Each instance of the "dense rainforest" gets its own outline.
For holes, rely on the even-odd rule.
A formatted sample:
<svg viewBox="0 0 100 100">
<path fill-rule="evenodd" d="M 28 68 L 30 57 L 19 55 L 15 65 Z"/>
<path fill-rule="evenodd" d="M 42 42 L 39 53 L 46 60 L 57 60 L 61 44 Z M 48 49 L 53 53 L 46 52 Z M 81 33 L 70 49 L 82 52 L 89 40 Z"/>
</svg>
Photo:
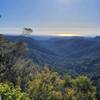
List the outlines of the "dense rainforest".
<svg viewBox="0 0 100 100">
<path fill-rule="evenodd" d="M 87 40 L 78 38 L 70 39 L 64 39 L 61 41 L 63 39 L 54 38 L 46 42 L 44 41 L 37 42 L 35 39 L 28 37 L 21 37 L 23 36 L 16 37 L 12 37 L 0 35 L 0 97 L 4 100 L 95 100 L 99 99 L 99 86 L 100 82 L 99 77 L 99 62 L 100 64 L 99 57 L 99 42 L 95 41 L 95 39 L 93 39 L 92 43 L 90 39 Z M 55 50 L 55 46 L 54 43 L 55 43 L 57 48 Z M 66 48 L 65 46 L 66 40 L 67 41 Z M 42 45 L 46 45 L 44 47 L 40 46 Z M 73 49 L 77 47 L 77 50 Z M 86 44 L 87 42 L 88 40 L 88 44 Z M 70 49 L 70 45 L 72 46 Z M 81 43 L 82 45 L 78 44 Z M 50 49 L 47 48 L 49 47 Z M 87 47 L 89 48 L 84 48 Z M 74 53 L 69 53 L 72 52 Z"/>
</svg>

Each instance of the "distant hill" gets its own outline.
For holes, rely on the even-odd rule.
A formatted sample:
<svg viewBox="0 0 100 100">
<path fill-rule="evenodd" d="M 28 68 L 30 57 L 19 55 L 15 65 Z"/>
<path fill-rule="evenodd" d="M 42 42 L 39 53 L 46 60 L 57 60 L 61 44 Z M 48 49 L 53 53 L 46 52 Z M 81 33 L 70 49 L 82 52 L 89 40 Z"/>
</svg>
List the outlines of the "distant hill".
<svg viewBox="0 0 100 100">
<path fill-rule="evenodd" d="M 33 62 L 38 64 L 42 65 L 46 63 L 52 65 L 50 66 L 56 67 L 62 71 L 63 71 L 63 67 L 65 72 L 66 69 L 67 71 L 67 67 L 71 61 L 75 62 L 75 64 L 78 60 L 88 58 L 96 57 L 100 56 L 100 44 L 99 40 L 100 40 L 99 36 L 97 37 L 92 38 L 88 37 L 77 37 L 79 36 L 73 37 L 46 37 L 48 38 L 41 36 L 40 38 L 42 39 L 40 39 L 35 36 L 30 37 L 18 36 L 5 36 L 6 39 L 14 42 L 19 41 L 23 41 L 27 44 L 27 48 L 29 48 L 28 53 L 27 51 L 26 57 L 34 59 L 33 60 Z"/>
</svg>

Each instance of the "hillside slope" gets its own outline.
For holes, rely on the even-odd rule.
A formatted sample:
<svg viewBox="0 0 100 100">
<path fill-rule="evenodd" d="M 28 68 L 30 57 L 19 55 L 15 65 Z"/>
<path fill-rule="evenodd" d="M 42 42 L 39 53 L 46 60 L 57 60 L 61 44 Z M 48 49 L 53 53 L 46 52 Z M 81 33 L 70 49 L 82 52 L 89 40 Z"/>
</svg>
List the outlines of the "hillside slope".
<svg viewBox="0 0 100 100">
<path fill-rule="evenodd" d="M 24 41 L 27 45 L 28 50 L 25 56 L 24 56 L 26 59 L 29 58 L 33 59 L 33 62 L 36 64 L 43 66 L 44 64 L 48 64 L 53 68 L 62 74 L 66 72 L 71 74 L 72 75 L 82 74 L 83 75 L 87 75 L 93 80 L 97 87 L 98 98 L 100 98 L 100 90 L 99 86 L 100 82 L 100 38 L 98 37 L 93 38 L 75 37 L 57 37 L 51 38 L 51 37 L 47 39 L 37 39 L 33 37 L 14 36 L 5 36 L 6 39 L 10 41 L 16 42 L 17 41 Z"/>
</svg>

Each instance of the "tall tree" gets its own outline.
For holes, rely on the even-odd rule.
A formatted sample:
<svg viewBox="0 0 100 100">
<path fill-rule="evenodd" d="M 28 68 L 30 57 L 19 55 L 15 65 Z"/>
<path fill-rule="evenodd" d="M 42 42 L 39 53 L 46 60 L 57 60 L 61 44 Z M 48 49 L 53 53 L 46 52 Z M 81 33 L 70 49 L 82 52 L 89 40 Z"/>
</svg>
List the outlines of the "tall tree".
<svg viewBox="0 0 100 100">
<path fill-rule="evenodd" d="M 23 33 L 21 34 L 27 36 L 31 35 L 31 34 L 33 31 L 33 29 L 29 28 L 23 28 Z"/>
</svg>

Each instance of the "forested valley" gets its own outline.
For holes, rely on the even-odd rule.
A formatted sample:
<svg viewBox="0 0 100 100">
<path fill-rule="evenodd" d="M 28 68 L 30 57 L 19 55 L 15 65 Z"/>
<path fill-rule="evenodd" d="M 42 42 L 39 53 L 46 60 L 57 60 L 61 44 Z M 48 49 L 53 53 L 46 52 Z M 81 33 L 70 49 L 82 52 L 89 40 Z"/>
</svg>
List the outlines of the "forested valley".
<svg viewBox="0 0 100 100">
<path fill-rule="evenodd" d="M 40 48 L 42 51 L 36 51 L 37 46 L 38 47 L 35 42 L 33 43 L 34 40 L 31 39 L 34 47 L 35 48 L 31 49 L 32 48 L 26 41 L 25 43 L 25 39 L 30 39 L 28 38 L 22 37 L 16 41 L 17 40 L 12 40 L 11 38 L 1 35 L 0 36 L 0 97 L 4 100 L 95 100 L 99 99 L 99 86 L 100 82 L 99 77 L 99 72 L 95 73 L 97 68 L 99 68 L 99 57 L 93 57 L 93 59 L 82 57 L 81 58 L 77 57 L 77 62 L 74 60 L 69 58 L 71 60 L 69 61 L 67 55 L 66 57 L 67 59 L 63 61 L 60 54 L 58 56 L 56 53 L 52 52 L 52 48 L 49 50 L 45 48 Z M 96 66 L 95 69 L 91 68 L 91 72 L 94 71 L 94 73 L 88 73 L 90 72 L 86 71 L 90 69 L 86 66 L 90 66 L 88 65 L 93 66 L 92 65 Z M 61 67 L 61 64 L 56 64 L 53 62 L 58 62 L 61 61 L 63 67 Z M 69 67 L 65 68 L 65 63 L 63 63 L 66 61 L 67 63 L 66 67 L 67 66 L 69 65 Z M 90 57 L 94 55 L 94 52 L 90 49 L 92 52 L 91 56 L 89 54 Z M 75 54 L 78 54 L 76 53 L 72 54 L 74 55 L 69 54 L 74 58 Z M 46 53 L 41 54 L 45 49 Z M 56 59 L 56 57 L 58 57 L 57 61 L 51 59 Z M 59 42 L 57 39 L 58 42 L 55 42 L 57 46 Z M 76 66 L 76 71 L 75 69 L 73 66 Z M 41 45 L 45 44 L 44 41 Z M 62 55 L 64 55 L 64 52 L 62 52 Z M 52 55 L 49 58 L 48 55 Z M 96 53 L 100 52 L 98 50 Z M 77 69 L 77 66 L 81 66 L 79 67 Z M 93 44 L 95 45 L 95 41 Z M 54 40 L 50 40 L 53 41 L 54 43 Z M 97 41 L 96 44 L 98 44 Z M 85 52 L 84 55 L 86 55 Z M 74 42 L 76 41 L 75 39 Z M 67 50 L 66 48 L 65 51 Z M 87 49 L 86 50 L 88 53 Z M 59 51 L 54 51 L 57 52 Z M 82 52 L 81 50 L 80 53 Z M 46 57 L 48 58 L 43 58 Z M 40 58 L 40 63 L 39 61 Z"/>
</svg>

